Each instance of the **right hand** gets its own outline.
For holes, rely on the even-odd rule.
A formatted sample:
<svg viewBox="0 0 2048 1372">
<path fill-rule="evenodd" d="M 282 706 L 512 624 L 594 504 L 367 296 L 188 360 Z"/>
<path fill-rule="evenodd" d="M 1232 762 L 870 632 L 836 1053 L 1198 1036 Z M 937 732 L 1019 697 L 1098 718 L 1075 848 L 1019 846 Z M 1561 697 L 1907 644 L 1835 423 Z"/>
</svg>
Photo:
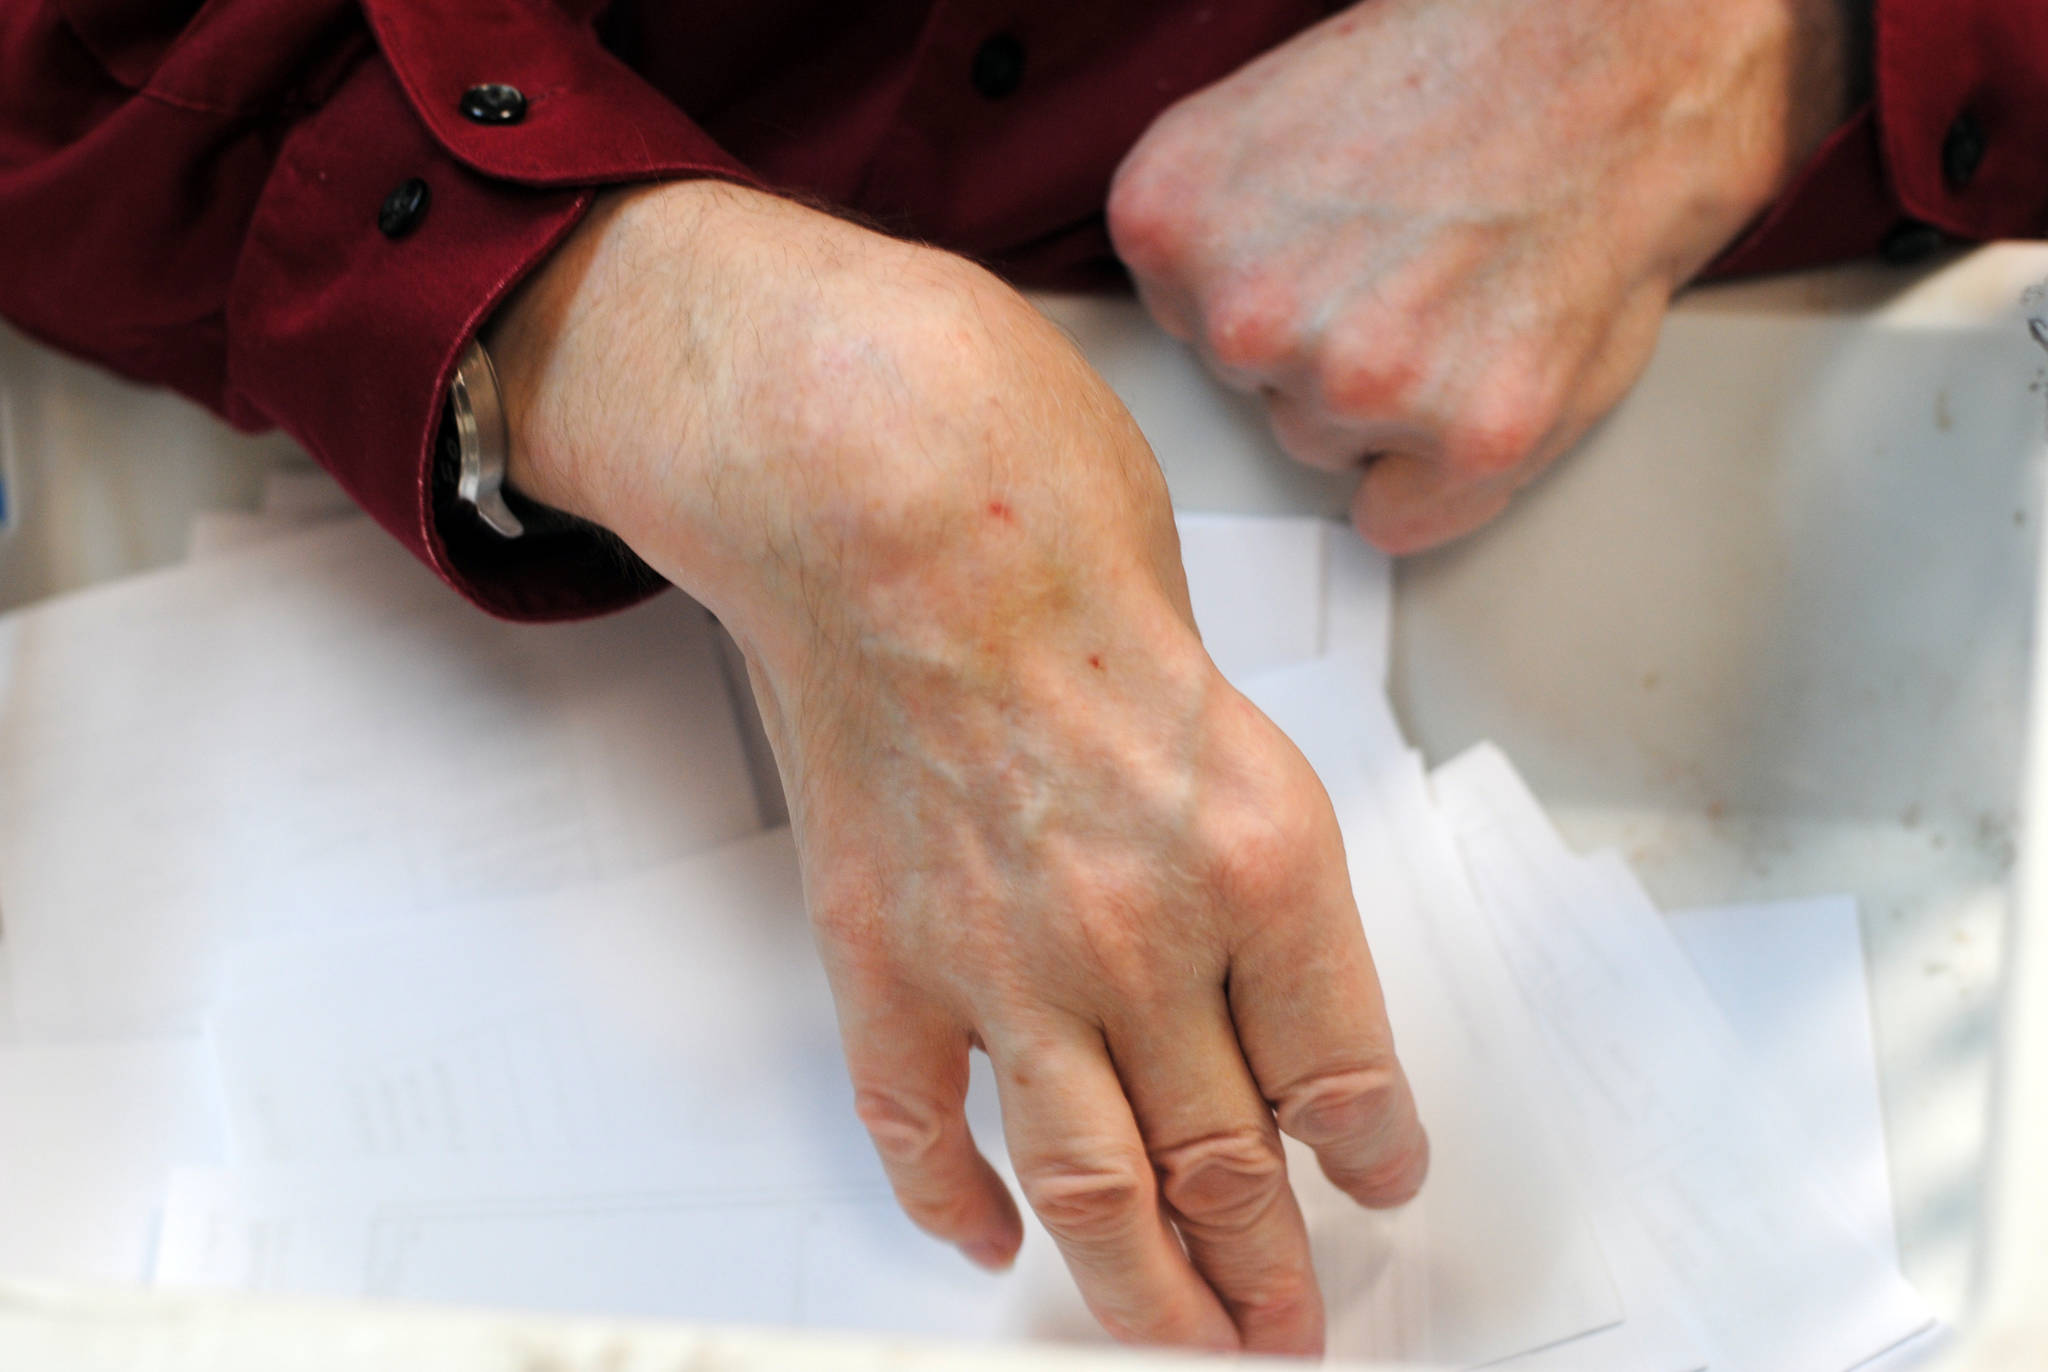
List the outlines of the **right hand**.
<svg viewBox="0 0 2048 1372">
<path fill-rule="evenodd" d="M 1193 628 L 1164 481 L 1133 421 L 1065 339 L 1018 295 L 959 258 L 889 239 L 773 197 L 704 182 L 611 194 L 492 326 L 515 441 L 511 482 L 526 495 L 601 523 L 721 617 L 745 651 L 790 801 L 811 912 L 836 999 L 859 1110 L 909 1217 L 991 1268 L 1008 1264 L 1022 1238 L 1015 1204 L 970 1138 L 963 1111 L 971 1045 L 990 1053 L 1018 1180 L 1105 1327 L 1127 1339 L 1268 1351 L 1319 1350 L 1323 1318 L 1303 1222 L 1285 1177 L 1280 1130 L 1311 1144 L 1333 1182 L 1369 1206 L 1405 1202 L 1422 1182 L 1428 1149 L 1395 1051 L 1328 800 L 1300 754 L 1212 666 Z"/>
</svg>

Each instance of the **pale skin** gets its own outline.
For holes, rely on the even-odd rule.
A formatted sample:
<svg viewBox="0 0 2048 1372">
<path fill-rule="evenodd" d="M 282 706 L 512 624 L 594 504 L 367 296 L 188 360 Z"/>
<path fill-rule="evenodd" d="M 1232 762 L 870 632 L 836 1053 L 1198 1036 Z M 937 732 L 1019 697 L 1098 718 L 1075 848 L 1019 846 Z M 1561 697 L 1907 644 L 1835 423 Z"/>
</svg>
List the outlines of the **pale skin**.
<svg viewBox="0 0 2048 1372">
<path fill-rule="evenodd" d="M 1018 1181 L 1105 1328 L 1129 1340 L 1275 1352 L 1318 1352 L 1324 1316 L 1279 1142 L 1283 1131 L 1310 1145 L 1330 1179 L 1364 1205 L 1401 1204 L 1423 1184 L 1429 1147 L 1398 1060 L 1328 800 L 1296 748 L 1216 673 L 1192 624 L 1165 487 L 1143 436 L 1069 343 L 1012 290 L 973 265 L 759 192 L 700 181 L 611 193 L 490 327 L 513 427 L 512 482 L 523 494 L 601 523 L 723 619 L 743 647 L 791 804 L 814 927 L 835 994 L 857 1106 L 908 1216 L 989 1268 L 1008 1265 L 1022 1238 L 1016 1203 L 974 1145 L 962 1110 L 971 1048 L 990 1055 Z M 1756 212 L 1829 122 L 1787 95 L 1811 78 L 1840 106 L 1841 64 L 1808 0 L 1739 0 L 1721 8 L 1651 0 L 1370 0 L 1168 112 L 1128 158 L 1110 203 L 1112 231 L 1163 324 L 1203 346 L 1229 381 L 1263 390 L 1288 450 L 1325 466 L 1372 462 L 1357 505 L 1364 532 L 1397 550 L 1471 528 L 1618 396 L 1639 369 L 1668 296 Z M 1520 35 L 1513 55 L 1485 35 Z"/>
<path fill-rule="evenodd" d="M 1621 398 L 1646 365 L 1671 295 L 1712 262 L 1848 113 L 1851 78 L 1845 12 L 1864 0 L 1561 0 L 1374 0 L 1351 8 L 1165 112 L 1124 160 L 1109 200 L 1111 234 L 1161 326 L 1197 347 L 1224 382 L 1264 397 L 1275 438 L 1292 457 L 1320 468 L 1365 468 L 1352 516 L 1366 538 L 1396 554 L 1428 548 L 1482 526 Z"/>
</svg>

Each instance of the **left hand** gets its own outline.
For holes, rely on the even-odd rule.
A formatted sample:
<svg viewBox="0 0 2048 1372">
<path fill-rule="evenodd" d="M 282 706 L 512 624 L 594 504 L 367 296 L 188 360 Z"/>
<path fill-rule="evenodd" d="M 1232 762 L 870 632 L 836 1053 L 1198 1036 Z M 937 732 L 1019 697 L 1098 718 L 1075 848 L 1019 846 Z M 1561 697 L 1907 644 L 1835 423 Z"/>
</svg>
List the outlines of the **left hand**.
<svg viewBox="0 0 2048 1372">
<path fill-rule="evenodd" d="M 1476 529 L 1622 397 L 1647 362 L 1671 294 L 1703 268 L 1767 204 L 1849 108 L 1847 0 L 1365 0 L 1166 111 L 1125 158 L 1109 197 L 1109 227 L 1149 309 L 1172 335 L 1195 343 L 1225 382 L 1264 394 L 1275 436 L 1293 458 L 1324 468 L 1367 467 L 1352 513 L 1361 532 L 1391 553 L 1420 549 Z"/>
</svg>

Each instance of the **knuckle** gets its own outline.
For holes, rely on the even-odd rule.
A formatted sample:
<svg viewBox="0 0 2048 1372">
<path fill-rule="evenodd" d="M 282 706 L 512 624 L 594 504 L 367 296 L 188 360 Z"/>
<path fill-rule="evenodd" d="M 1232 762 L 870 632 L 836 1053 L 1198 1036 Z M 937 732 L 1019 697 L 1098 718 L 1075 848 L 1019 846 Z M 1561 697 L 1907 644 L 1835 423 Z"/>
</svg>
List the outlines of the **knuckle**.
<svg viewBox="0 0 2048 1372">
<path fill-rule="evenodd" d="M 1379 1206 L 1404 1204 L 1419 1192 L 1429 1172 L 1430 1150 L 1427 1135 L 1418 1131 L 1414 1146 L 1394 1153 L 1375 1166 L 1360 1169 L 1355 1177 L 1347 1179 L 1347 1189 Z"/>
<path fill-rule="evenodd" d="M 1291 294 L 1268 279 L 1251 279 L 1231 284 L 1213 293 L 1204 303 L 1202 334 L 1203 346 L 1218 365 L 1238 373 L 1267 377 L 1282 370 L 1299 349 L 1299 326 Z"/>
<path fill-rule="evenodd" d="M 1285 1161 L 1277 1140 L 1264 1131 L 1247 1126 L 1159 1151 L 1154 1159 L 1163 1199 L 1179 1216 L 1206 1229 L 1229 1232 L 1247 1229 L 1261 1218 L 1279 1194 L 1285 1182 Z"/>
<path fill-rule="evenodd" d="M 1423 361 L 1425 350 L 1405 343 L 1395 334 L 1377 334 L 1369 341 L 1326 345 L 1318 358 L 1315 372 L 1318 390 L 1327 408 L 1334 414 L 1356 421 L 1409 421 L 1417 417 L 1426 380 Z"/>
<path fill-rule="evenodd" d="M 1175 177 L 1164 159 L 1141 145 L 1119 170 L 1111 186 L 1105 209 L 1110 240 L 1119 257 L 1139 275 L 1158 275 L 1170 270 L 1184 255 L 1189 226 L 1188 197 L 1174 193 Z"/>
<path fill-rule="evenodd" d="M 862 948 L 871 946 L 884 923 L 887 898 L 882 883 L 875 874 L 858 865 L 842 864 L 820 886 L 810 903 L 813 928 L 822 943 L 831 948 L 847 947 Z"/>
<path fill-rule="evenodd" d="M 1476 477 L 1493 477 L 1514 471 L 1533 457 L 1549 425 L 1549 406 L 1519 398 L 1527 393 L 1501 387 L 1491 391 L 1500 398 L 1478 413 L 1471 414 L 1450 426 L 1444 434 L 1444 459 L 1450 469 Z"/>
<path fill-rule="evenodd" d="M 1533 455 L 1536 434 L 1519 423 L 1457 430 L 1447 437 L 1444 450 L 1446 465 L 1454 471 L 1474 477 L 1492 477 L 1504 475 L 1517 469 Z"/>
<path fill-rule="evenodd" d="M 1321 794 L 1291 792 L 1271 797 L 1257 809 L 1214 819 L 1204 839 L 1209 887 L 1226 909 L 1253 910 L 1286 905 L 1306 897 L 1322 881 L 1331 853 L 1324 843 L 1315 805 Z"/>
<path fill-rule="evenodd" d="M 1133 282 L 1142 305 L 1160 327 L 1176 341 L 1185 344 L 1194 341 L 1197 328 L 1190 306 L 1180 291 L 1169 286 L 1163 288 L 1147 280 L 1144 274 L 1133 268 Z"/>
<path fill-rule="evenodd" d="M 1390 1123 L 1400 1105 L 1403 1086 L 1399 1070 L 1390 1056 L 1382 1063 L 1312 1077 L 1284 1091 L 1276 1102 L 1277 1114 L 1282 1130 L 1314 1148 L 1372 1136 Z"/>
<path fill-rule="evenodd" d="M 1217 845 L 1210 860 L 1209 883 L 1227 909 L 1254 910 L 1285 903 L 1301 883 L 1302 849 L 1271 826 L 1244 826 L 1232 840 Z"/>
<path fill-rule="evenodd" d="M 1141 1158 L 1123 1157 L 1089 1161 L 1046 1163 L 1020 1174 L 1020 1183 L 1029 1204 L 1050 1233 L 1063 1243 L 1088 1247 L 1114 1246 L 1128 1239 L 1147 1223 L 1153 1200 L 1152 1174 Z"/>
<path fill-rule="evenodd" d="M 1356 433 L 1348 430 L 1339 417 L 1302 404 L 1292 398 L 1275 392 L 1269 394 L 1266 401 L 1269 428 L 1282 451 L 1293 460 L 1308 466 L 1328 470 L 1341 470 L 1355 466 L 1365 445 Z"/>
<path fill-rule="evenodd" d="M 1282 1092 L 1275 1105 L 1281 1129 L 1318 1151 L 1329 1178 L 1351 1194 L 1378 1203 L 1398 1203 L 1415 1194 L 1429 1164 L 1427 1141 L 1419 1129 L 1403 1129 L 1410 1112 L 1405 1079 L 1389 1054 L 1383 1063 L 1314 1077 Z"/>
<path fill-rule="evenodd" d="M 1247 1328 L 1288 1329 L 1316 1328 L 1321 1323 L 1323 1304 L 1321 1293 L 1312 1277 L 1305 1275 L 1275 1277 L 1254 1291 L 1233 1295 L 1232 1305 L 1240 1326 Z M 1320 1341 L 1312 1337 L 1302 1347 L 1286 1350 L 1316 1356 L 1323 1352 Z"/>
<path fill-rule="evenodd" d="M 1152 1347 L 1199 1346 L 1201 1339 L 1199 1327 L 1184 1314 L 1128 1301 L 1113 1303 L 1115 1299 L 1093 1294 L 1090 1299 L 1090 1308 L 1105 1334 L 1117 1343 L 1133 1347 Z"/>
<path fill-rule="evenodd" d="M 1320 1359 L 1323 1354 L 1324 1300 L 1312 1269 L 1305 1263 L 1236 1271 L 1218 1291 L 1224 1296 L 1233 1321 L 1242 1333 L 1247 1350 L 1266 1355 L 1296 1355 Z"/>
<path fill-rule="evenodd" d="M 893 1166 L 916 1168 L 931 1163 L 945 1146 L 951 1112 L 931 1100 L 898 1090 L 871 1086 L 856 1089 L 855 1110 L 882 1159 Z"/>
<path fill-rule="evenodd" d="M 1117 254 L 1140 276 L 1171 271 L 1185 256 L 1197 236 L 1206 198 L 1202 193 L 1207 175 L 1208 159 L 1190 153 L 1203 147 L 1202 139 L 1192 137 L 1184 110 L 1172 107 L 1158 116 L 1115 171 L 1105 204 L 1108 231 Z"/>
</svg>

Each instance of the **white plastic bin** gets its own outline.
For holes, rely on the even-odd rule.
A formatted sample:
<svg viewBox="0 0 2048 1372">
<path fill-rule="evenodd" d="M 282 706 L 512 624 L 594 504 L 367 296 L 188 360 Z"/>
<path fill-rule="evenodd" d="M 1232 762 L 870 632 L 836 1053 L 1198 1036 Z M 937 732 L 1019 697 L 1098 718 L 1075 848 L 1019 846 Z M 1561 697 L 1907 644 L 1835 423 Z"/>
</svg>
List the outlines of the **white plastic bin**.
<svg viewBox="0 0 2048 1372">
<path fill-rule="evenodd" d="M 1985 1368 L 2048 1365 L 2048 1330 L 2021 1328 L 2047 1301 L 2048 1193 L 2026 1159 L 2048 1159 L 2048 914 L 2048 806 L 2027 803 L 2048 765 L 2028 765 L 2030 727 L 2048 708 L 2032 673 L 2048 427 L 2048 353 L 2028 324 L 2048 311 L 2048 247 L 1995 246 L 1912 275 L 1866 267 L 1695 293 L 1674 313 L 1652 369 L 1622 409 L 1495 528 L 1454 549 L 1405 563 L 1400 577 L 1393 686 L 1405 723 L 1434 759 L 1488 736 L 1510 751 L 1574 842 L 1618 845 L 1665 905 L 1850 890 L 1862 899 L 1897 1217 L 1906 1271 L 1944 1316 L 1974 1335 L 1957 1356 Z M 0 1367 L 579 1369 L 994 1366 L 987 1352 L 508 1317 L 0 1287 Z M 0 603 L 176 556 L 190 509 L 248 500 L 259 468 L 288 449 L 235 440 L 172 400 L 145 397 L 0 337 L 0 441 L 13 443 L 19 526 L 0 547 Z M 1259 422 L 1248 404 L 1210 388 L 1186 357 L 1116 303 L 1046 302 L 1102 364 L 1154 439 L 1184 509 L 1341 511 L 1346 483 L 1285 465 L 1224 460 Z M 1113 1366 L 1115 1357 L 1018 1350 L 1005 1366 Z"/>
</svg>

